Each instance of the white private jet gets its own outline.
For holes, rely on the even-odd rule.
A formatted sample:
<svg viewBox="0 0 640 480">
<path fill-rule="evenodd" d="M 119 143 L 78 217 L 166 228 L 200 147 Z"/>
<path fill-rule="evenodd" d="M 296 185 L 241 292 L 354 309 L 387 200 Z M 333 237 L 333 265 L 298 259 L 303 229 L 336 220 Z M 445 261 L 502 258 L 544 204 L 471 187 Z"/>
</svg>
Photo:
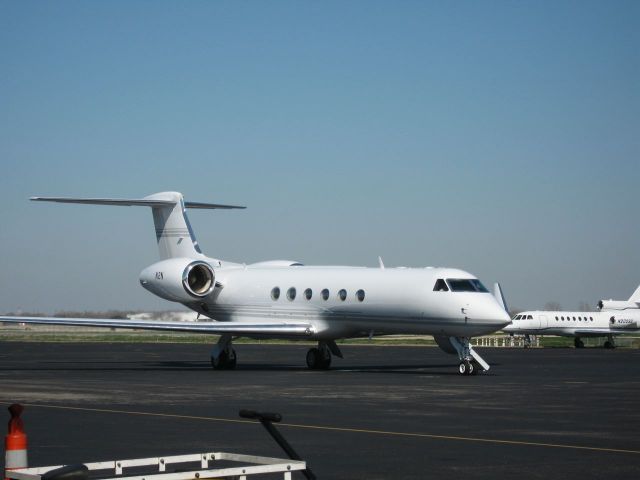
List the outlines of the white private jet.
<svg viewBox="0 0 640 480">
<path fill-rule="evenodd" d="M 584 344 L 580 337 L 607 337 L 604 348 L 615 348 L 614 335 L 640 332 L 640 285 L 627 301 L 602 300 L 598 301 L 598 310 L 594 312 L 546 311 L 528 311 L 517 314 L 512 320 L 512 324 L 502 330 L 511 334 L 522 334 L 526 336 L 525 345 L 529 343 L 528 335 L 553 335 L 574 337 L 574 344 L 576 348 L 583 348 Z"/>
<path fill-rule="evenodd" d="M 213 369 L 231 369 L 235 367 L 237 356 L 232 344 L 233 337 L 304 339 L 318 341 L 318 346 L 307 351 L 306 361 L 309 369 L 328 369 L 333 355 L 343 358 L 335 339 L 390 334 L 433 335 L 441 349 L 459 356 L 459 373 L 466 375 L 488 370 L 489 366 L 470 345 L 469 338 L 498 331 L 510 322 L 500 287 L 496 283 L 496 297 L 490 294 L 477 278 L 461 270 L 446 268 L 384 268 L 381 258 L 379 268 L 332 266 L 305 266 L 295 261 L 280 260 L 260 262 L 249 265 L 229 262 L 204 256 L 194 235 L 184 209 L 231 209 L 244 207 L 184 201 L 182 194 L 175 192 L 162 192 L 138 199 L 31 197 L 35 201 L 124 206 L 149 206 L 152 210 L 161 260 L 143 270 L 138 278 L 143 287 L 163 299 L 178 302 L 206 317 L 209 321 L 173 322 L 142 320 L 77 319 L 44 317 L 0 317 L 0 322 L 28 323 L 194 332 L 221 335 L 210 355 Z"/>
</svg>

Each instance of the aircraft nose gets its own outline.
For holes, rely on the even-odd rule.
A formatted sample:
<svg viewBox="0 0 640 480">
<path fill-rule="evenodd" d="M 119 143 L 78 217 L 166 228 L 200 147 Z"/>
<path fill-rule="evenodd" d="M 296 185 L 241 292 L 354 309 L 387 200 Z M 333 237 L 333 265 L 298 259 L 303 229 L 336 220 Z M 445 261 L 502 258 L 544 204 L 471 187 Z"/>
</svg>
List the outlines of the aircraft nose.
<svg viewBox="0 0 640 480">
<path fill-rule="evenodd" d="M 489 321 L 495 325 L 497 329 L 501 329 L 511 324 L 512 322 L 509 314 L 501 306 L 496 303 L 495 307 L 493 308 L 491 313 L 491 317 Z"/>
</svg>

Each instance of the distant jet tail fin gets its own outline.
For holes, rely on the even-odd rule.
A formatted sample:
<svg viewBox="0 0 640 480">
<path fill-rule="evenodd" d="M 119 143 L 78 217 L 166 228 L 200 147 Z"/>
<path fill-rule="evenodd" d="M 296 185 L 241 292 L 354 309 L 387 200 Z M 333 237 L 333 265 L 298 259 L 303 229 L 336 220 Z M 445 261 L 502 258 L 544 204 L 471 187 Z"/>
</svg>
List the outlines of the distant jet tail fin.
<svg viewBox="0 0 640 480">
<path fill-rule="evenodd" d="M 64 203 L 122 206 L 147 206 L 152 208 L 158 246 L 161 259 L 178 257 L 199 258 L 203 256 L 202 252 L 194 234 L 186 214 L 186 208 L 209 209 L 232 209 L 245 207 L 194 202 L 185 202 L 181 193 L 177 192 L 161 192 L 139 199 L 89 198 L 49 197 L 32 197 L 31 200 Z"/>
<path fill-rule="evenodd" d="M 629 299 L 629 302 L 633 302 L 640 303 L 640 286 L 638 286 L 636 290 L 634 292 Z"/>
</svg>

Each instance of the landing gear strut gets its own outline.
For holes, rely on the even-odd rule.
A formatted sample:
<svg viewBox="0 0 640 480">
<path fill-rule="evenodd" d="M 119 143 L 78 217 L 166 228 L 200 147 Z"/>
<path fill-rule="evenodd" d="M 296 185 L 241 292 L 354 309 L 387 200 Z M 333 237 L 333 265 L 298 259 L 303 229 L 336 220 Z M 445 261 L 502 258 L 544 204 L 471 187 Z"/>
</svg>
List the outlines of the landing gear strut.
<svg viewBox="0 0 640 480">
<path fill-rule="evenodd" d="M 228 335 L 222 335 L 218 342 L 213 348 L 211 354 L 211 365 L 214 370 L 230 370 L 235 369 L 237 361 L 237 355 L 232 346 L 232 338 Z"/>
<path fill-rule="evenodd" d="M 616 347 L 614 339 L 612 335 L 608 335 L 608 339 L 604 342 L 604 345 L 603 345 L 605 349 L 613 349 Z"/>
<path fill-rule="evenodd" d="M 306 361 L 308 368 L 312 370 L 326 370 L 330 368 L 332 358 L 332 354 L 342 359 L 342 354 L 338 347 L 334 341 L 320 341 L 317 348 L 312 348 L 307 352 Z"/>
<path fill-rule="evenodd" d="M 458 370 L 461 375 L 475 375 L 481 371 L 487 371 L 490 367 L 471 346 L 468 337 L 450 337 L 449 340 L 451 344 L 455 349 L 460 359 L 460 362 Z"/>
</svg>

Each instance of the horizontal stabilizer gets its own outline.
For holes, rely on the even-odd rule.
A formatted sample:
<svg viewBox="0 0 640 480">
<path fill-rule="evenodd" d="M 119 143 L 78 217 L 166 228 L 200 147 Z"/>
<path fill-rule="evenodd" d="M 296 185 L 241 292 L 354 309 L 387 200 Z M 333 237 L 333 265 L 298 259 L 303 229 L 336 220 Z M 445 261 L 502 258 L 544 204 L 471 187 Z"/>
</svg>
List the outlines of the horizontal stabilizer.
<svg viewBox="0 0 640 480">
<path fill-rule="evenodd" d="M 138 199 L 93 198 L 54 197 L 31 197 L 30 200 L 37 201 L 64 203 L 101 205 L 120 206 L 139 206 L 158 207 L 175 205 L 176 201 L 172 200 L 152 199 L 148 198 Z M 202 209 L 245 209 L 245 206 L 226 205 L 209 203 L 195 202 L 184 202 L 185 208 Z"/>
<path fill-rule="evenodd" d="M 280 322 L 264 323 L 203 321 L 175 322 L 144 320 L 70 318 L 48 317 L 18 317 L 0 316 L 0 322 L 77 326 L 134 329 L 185 332 L 211 334 L 225 334 L 241 336 L 258 336 L 271 337 L 292 336 L 307 337 L 312 335 L 315 331 L 314 326 L 308 323 L 290 323 Z"/>
</svg>

